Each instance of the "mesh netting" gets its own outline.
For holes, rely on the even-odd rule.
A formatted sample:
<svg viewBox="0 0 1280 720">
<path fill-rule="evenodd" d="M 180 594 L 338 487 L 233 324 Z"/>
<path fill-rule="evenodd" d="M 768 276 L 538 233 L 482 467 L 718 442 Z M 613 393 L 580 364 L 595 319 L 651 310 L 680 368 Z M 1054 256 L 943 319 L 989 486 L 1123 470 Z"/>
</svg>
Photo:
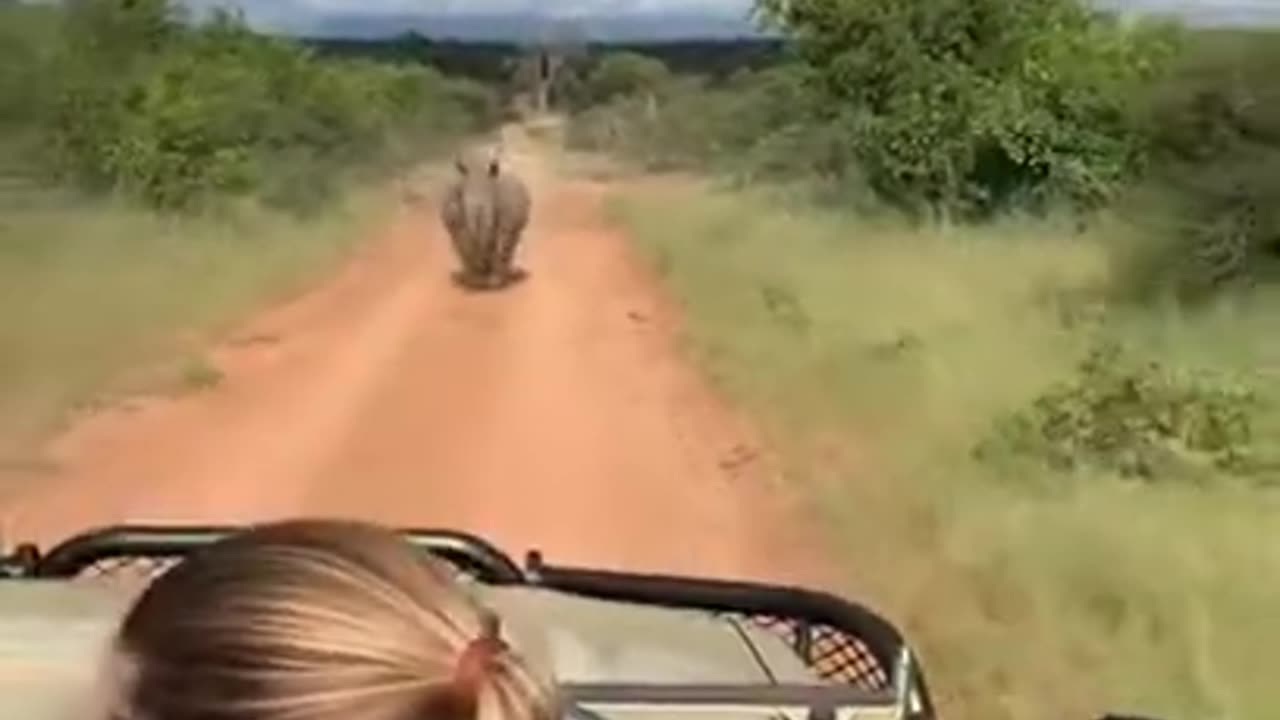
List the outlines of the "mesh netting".
<svg viewBox="0 0 1280 720">
<path fill-rule="evenodd" d="M 803 623 L 799 621 L 771 616 L 748 616 L 749 621 L 782 637 L 823 680 L 833 683 L 853 686 L 870 691 L 881 691 L 891 688 L 889 672 L 874 656 L 863 641 L 848 633 L 827 625 Z"/>
<path fill-rule="evenodd" d="M 180 561 L 181 556 L 146 557 L 142 556 L 114 556 L 98 560 L 82 568 L 73 579 L 79 581 L 149 581 L 157 578 Z"/>
<path fill-rule="evenodd" d="M 81 568 L 73 579 L 77 581 L 150 581 L 159 577 L 182 560 L 182 556 L 113 556 L 95 561 Z M 455 569 L 460 579 L 470 580 L 474 577 L 451 564 L 445 563 L 447 567 Z"/>
</svg>

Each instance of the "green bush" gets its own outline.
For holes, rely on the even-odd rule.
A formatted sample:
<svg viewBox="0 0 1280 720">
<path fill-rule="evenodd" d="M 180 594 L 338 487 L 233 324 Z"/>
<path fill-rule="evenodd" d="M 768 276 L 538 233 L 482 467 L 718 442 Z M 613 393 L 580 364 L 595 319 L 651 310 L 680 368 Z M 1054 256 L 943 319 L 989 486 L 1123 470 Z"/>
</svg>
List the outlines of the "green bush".
<svg viewBox="0 0 1280 720">
<path fill-rule="evenodd" d="M 1280 266 L 1280 88 L 1274 81 L 1275 68 L 1280 66 L 1280 36 L 1274 31 L 1202 32 L 1167 78 L 1152 90 L 1145 111 L 1156 154 L 1151 182 L 1159 189 L 1159 212 L 1143 205 L 1140 217 L 1172 216 L 1172 222 L 1153 229 L 1154 240 L 1129 257 L 1126 277 L 1141 297 L 1171 292 L 1183 299 L 1204 299 L 1225 288 L 1274 279 Z"/>
<path fill-rule="evenodd" d="M 1000 451 L 1040 460 L 1056 471 L 1100 471 L 1151 482 L 1175 479 L 1205 479 L 1221 472 L 1247 476 L 1260 468 L 1254 453 L 1254 414 L 1260 400 L 1249 387 L 1213 376 L 1175 372 L 1155 361 L 1139 363 L 1112 343 L 1095 348 L 1080 365 L 1074 378 L 1040 395 L 1029 408 L 999 421 L 992 436 L 977 447 L 979 457 L 993 458 Z"/>
<path fill-rule="evenodd" d="M 670 81 L 670 74 L 663 61 L 636 53 L 624 51 L 608 54 L 593 68 L 585 80 L 583 88 L 585 99 L 592 104 L 604 103 L 620 97 L 629 97 L 656 93 Z"/>
<path fill-rule="evenodd" d="M 808 86 L 823 100 L 819 121 L 839 127 L 846 154 L 858 161 L 880 194 L 904 206 L 966 212 L 994 210 L 1016 204 L 1065 198 L 1087 206 L 1104 202 L 1141 166 L 1143 142 L 1126 110 L 1130 93 L 1158 68 L 1174 39 L 1163 27 L 1128 28 L 1076 0 L 1039 0 L 1015 3 L 998 0 L 870 0 L 854 3 L 825 0 L 759 0 L 761 16 L 790 36 L 807 69 Z"/>
<path fill-rule="evenodd" d="M 1157 77 L 1182 40 L 1174 27 L 1152 22 L 1128 26 L 1075 0 L 1038 0 L 1026 3 L 980 0 L 835 2 L 831 0 L 760 1 L 760 15 L 790 38 L 793 58 L 760 72 L 740 72 L 721 85 L 693 87 L 684 79 L 660 81 L 628 55 L 606 58 L 597 70 L 602 89 L 579 134 L 659 165 L 727 169 L 747 179 L 810 179 L 825 187 L 843 189 L 850 201 L 868 185 L 882 198 L 918 213 L 929 211 L 975 216 L 1016 207 L 1046 207 L 1062 199 L 1084 208 L 1109 202 L 1125 183 L 1144 170 L 1149 142 L 1144 118 L 1134 101 L 1151 78 Z M 638 99 L 646 94 L 657 98 L 646 107 Z"/>
<path fill-rule="evenodd" d="M 764 177 L 775 179 L 806 177 L 833 169 L 825 162 L 826 136 L 820 128 L 807 123 L 807 97 L 801 89 L 795 66 L 786 65 L 757 72 L 740 72 L 721 87 L 695 77 L 669 77 L 655 83 L 630 86 L 619 81 L 615 84 L 629 89 L 602 93 L 609 99 L 578 114 L 571 122 L 569 140 L 575 147 L 618 152 L 653 169 L 680 168 L 717 168 L 750 179 Z M 602 71 L 615 66 L 607 57 L 600 65 Z"/>
<path fill-rule="evenodd" d="M 45 175 L 91 190 L 121 193 L 159 209 L 180 210 L 204 206 L 230 196 L 254 194 L 294 208 L 320 203 L 344 172 L 395 164 L 416 148 L 435 146 L 497 119 L 496 99 L 480 85 L 445 77 L 430 68 L 318 57 L 295 43 L 253 34 L 238 16 L 223 12 L 197 27 L 185 25 L 169 1 L 76 0 L 62 8 L 33 9 L 12 17 L 29 27 L 38 16 L 49 29 L 49 42 L 8 51 L 25 73 L 44 67 L 45 80 L 37 86 L 21 81 L 22 72 L 0 72 L 0 117 L 38 137 L 44 150 L 35 161 Z M 14 108 L 32 108 L 19 118 Z"/>
<path fill-rule="evenodd" d="M 1049 209 L 1064 202 L 1080 210 L 1108 207 L 1135 231 L 1113 246 L 1116 298 L 1147 301 L 1171 295 L 1181 302 L 1209 300 L 1226 289 L 1251 287 L 1280 278 L 1280 87 L 1270 80 L 1280 63 L 1280 44 L 1274 31 L 1188 31 L 1162 21 L 1125 23 L 1073 0 L 927 2 L 802 0 L 787 3 L 763 1 L 762 15 L 789 36 L 791 56 L 763 71 L 742 71 L 715 85 L 695 77 L 649 78 L 631 56 L 605 57 L 596 72 L 620 78 L 570 124 L 568 140 L 577 147 L 614 152 L 651 169 L 707 170 L 748 182 L 798 184 L 812 199 L 866 212 L 888 201 L 918 216 L 979 219 L 1000 211 Z"/>
</svg>

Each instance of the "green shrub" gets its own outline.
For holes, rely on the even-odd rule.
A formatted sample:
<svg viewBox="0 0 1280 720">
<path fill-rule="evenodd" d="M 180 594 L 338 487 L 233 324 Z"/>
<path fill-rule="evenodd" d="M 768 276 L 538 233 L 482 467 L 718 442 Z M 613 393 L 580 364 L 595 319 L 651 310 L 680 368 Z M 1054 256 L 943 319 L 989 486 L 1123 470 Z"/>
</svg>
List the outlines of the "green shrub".
<svg viewBox="0 0 1280 720">
<path fill-rule="evenodd" d="M 1248 474 L 1259 468 L 1253 453 L 1254 433 L 1253 417 L 1259 403 L 1256 393 L 1249 387 L 1210 375 L 1175 372 L 1155 361 L 1137 362 L 1112 343 L 1095 348 L 1080 365 L 1076 376 L 1039 396 L 1029 408 L 1001 420 L 990 438 L 976 448 L 979 456 L 990 458 L 998 450 L 1036 459 L 1059 471 L 1100 471 L 1151 482 L 1182 478 L 1203 479 L 1218 473 Z"/>
<path fill-rule="evenodd" d="M 789 179 L 843 173 L 847 165 L 831 162 L 829 133 L 808 122 L 808 96 L 803 92 L 795 66 L 786 65 L 758 72 L 740 72 L 722 86 L 714 86 L 697 77 L 671 77 L 638 90 L 610 92 L 608 102 L 590 107 L 572 119 L 568 139 L 574 147 L 617 152 L 651 169 L 715 168 L 745 179 Z M 608 58 L 599 67 L 611 68 Z"/>
<path fill-rule="evenodd" d="M 417 148 L 435 147 L 497 119 L 496 99 L 477 84 L 447 78 L 432 69 L 317 56 L 292 42 L 253 34 L 239 16 L 223 12 L 197 27 L 181 24 L 175 6 L 166 1 L 77 0 L 61 8 L 41 8 L 38 12 L 50 35 L 47 50 L 6 51 L 29 71 L 44 68 L 46 77 L 38 87 L 21 80 L 21 73 L 0 72 L 0 123 L 8 115 L 44 148 L 36 162 L 46 175 L 92 191 L 120 193 L 159 209 L 183 210 L 206 206 L 231 196 L 256 194 L 294 209 L 317 206 L 344 173 L 401 163 Z M 19 118 L 11 108 L 34 108 Z M 36 22 L 30 17 L 13 15 L 27 25 Z"/>
<path fill-rule="evenodd" d="M 824 100 L 820 121 L 840 127 L 846 154 L 859 162 L 880 194 L 907 207 L 967 212 L 996 210 L 1017 203 L 1066 198 L 1087 206 L 1105 202 L 1141 165 L 1143 141 L 1126 112 L 1129 93 L 1158 67 L 1173 38 L 1164 28 L 1129 29 L 1076 0 L 1039 0 L 1014 4 L 1001 0 L 871 0 L 853 3 L 824 0 L 760 0 L 761 15 L 791 37 L 807 68 L 807 84 Z"/>
<path fill-rule="evenodd" d="M 670 73 L 662 61 L 643 55 L 626 51 L 607 54 L 591 71 L 585 81 L 583 90 L 586 100 L 593 104 L 605 103 L 620 97 L 630 97 L 656 93 L 670 81 Z"/>
<path fill-rule="evenodd" d="M 1280 35 L 1273 31 L 1207 32 L 1197 36 L 1170 76 L 1152 89 L 1145 111 L 1156 154 L 1151 182 L 1159 191 L 1156 202 L 1140 206 L 1139 218 L 1171 216 L 1172 221 L 1152 228 L 1153 240 L 1127 257 L 1126 278 L 1140 297 L 1172 293 L 1184 300 L 1203 300 L 1222 290 L 1274 279 L 1280 266 L 1280 90 L 1274 81 L 1275 68 L 1280 66 Z"/>
</svg>

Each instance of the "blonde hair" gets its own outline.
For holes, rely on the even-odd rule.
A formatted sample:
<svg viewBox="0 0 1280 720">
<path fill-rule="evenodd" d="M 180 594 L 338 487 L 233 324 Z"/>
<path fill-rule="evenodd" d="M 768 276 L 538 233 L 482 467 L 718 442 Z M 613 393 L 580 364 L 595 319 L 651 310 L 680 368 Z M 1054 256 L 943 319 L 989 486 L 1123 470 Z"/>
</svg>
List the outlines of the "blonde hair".
<svg viewBox="0 0 1280 720">
<path fill-rule="evenodd" d="M 464 592 L 444 564 L 413 550 L 393 532 L 364 523 L 314 520 L 284 522 L 260 527 L 207 547 L 160 577 L 139 597 L 120 627 L 109 666 L 113 684 L 109 720 L 556 720 L 559 706 L 549 677 L 536 672 L 497 636 L 496 619 Z"/>
</svg>

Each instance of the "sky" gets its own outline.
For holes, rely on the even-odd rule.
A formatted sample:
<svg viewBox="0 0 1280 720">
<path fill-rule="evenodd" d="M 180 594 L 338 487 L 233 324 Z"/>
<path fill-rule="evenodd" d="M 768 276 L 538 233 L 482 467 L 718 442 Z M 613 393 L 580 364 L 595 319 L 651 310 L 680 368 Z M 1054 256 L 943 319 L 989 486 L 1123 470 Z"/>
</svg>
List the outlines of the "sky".
<svg viewBox="0 0 1280 720">
<path fill-rule="evenodd" d="M 316 27 L 339 27 L 357 17 L 368 26 L 402 26 L 406 17 L 459 17 L 500 13 L 532 13 L 543 17 L 606 16 L 625 16 L 646 15 L 652 18 L 674 12 L 686 17 L 694 15 L 741 20 L 747 16 L 754 0 L 181 0 L 197 10 L 232 4 L 242 8 L 251 24 L 267 30 L 302 31 Z M 1115 8 L 1177 12 L 1194 21 L 1229 22 L 1233 24 L 1262 22 L 1280 24 L 1280 0 L 1096 0 L 1099 4 Z"/>
<path fill-rule="evenodd" d="M 443 14 L 463 12 L 514 11 L 541 10 L 550 14 L 611 14 L 623 9 L 634 12 L 669 11 L 709 11 L 717 14 L 742 15 L 752 5 L 751 0 L 296 0 L 290 4 L 298 8 L 322 13 L 358 10 L 371 13 L 418 13 Z M 1218 8 L 1280 11 L 1280 0 L 1114 0 L 1114 4 L 1164 8 L 1201 10 Z M 237 0 L 248 9 L 265 8 L 280 0 Z M 220 4 L 218 0 L 189 0 L 194 5 Z"/>
<path fill-rule="evenodd" d="M 612 14 L 623 10 L 631 12 L 650 12 L 676 10 L 688 11 L 692 10 L 709 11 L 718 14 L 744 14 L 751 5 L 751 0 L 295 0 L 289 4 L 300 9 L 320 13 L 358 11 L 372 13 L 400 14 L 407 13 L 440 14 L 537 11 L 547 14 L 570 15 L 581 13 L 592 14 Z M 280 0 L 235 0 L 247 10 L 265 9 L 277 4 Z M 219 0 L 188 0 L 188 4 L 199 6 L 225 4 Z"/>
</svg>

